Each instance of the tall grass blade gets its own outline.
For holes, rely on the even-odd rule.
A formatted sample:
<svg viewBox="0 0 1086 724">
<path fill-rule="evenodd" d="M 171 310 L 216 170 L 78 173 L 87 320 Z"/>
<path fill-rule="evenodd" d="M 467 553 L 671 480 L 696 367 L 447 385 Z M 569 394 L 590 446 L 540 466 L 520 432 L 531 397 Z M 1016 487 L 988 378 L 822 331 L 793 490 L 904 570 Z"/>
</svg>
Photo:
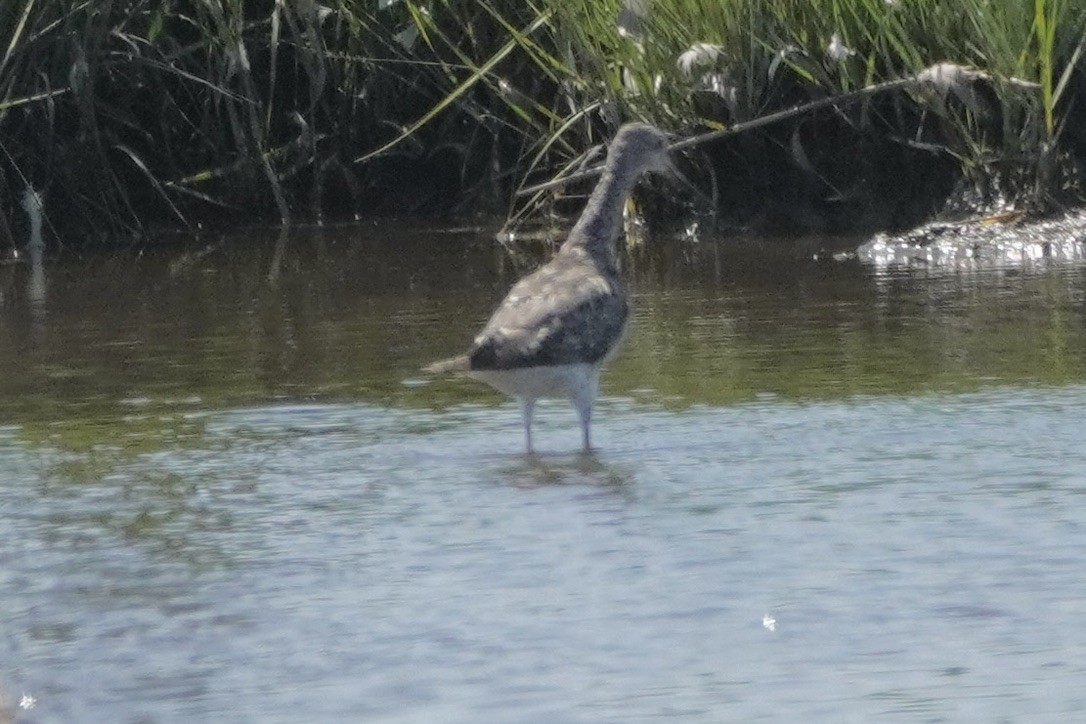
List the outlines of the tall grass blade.
<svg viewBox="0 0 1086 724">
<path fill-rule="evenodd" d="M 418 130 L 426 125 L 452 104 L 478 82 L 490 74 L 492 70 L 514 50 L 519 47 L 516 39 L 510 39 L 490 58 L 481 66 L 475 69 L 468 78 L 454 89 L 432 108 L 393 139 L 380 147 L 355 159 L 353 163 L 362 163 L 384 154 L 415 134 Z M 550 12 L 543 12 L 525 29 L 524 34 L 534 32 L 550 18 Z"/>
</svg>

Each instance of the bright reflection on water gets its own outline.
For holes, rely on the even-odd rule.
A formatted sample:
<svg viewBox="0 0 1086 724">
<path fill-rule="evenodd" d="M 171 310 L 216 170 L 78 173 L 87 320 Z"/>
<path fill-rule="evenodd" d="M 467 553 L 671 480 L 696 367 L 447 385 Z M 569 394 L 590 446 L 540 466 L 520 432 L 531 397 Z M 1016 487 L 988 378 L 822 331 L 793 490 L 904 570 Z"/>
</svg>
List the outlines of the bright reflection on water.
<svg viewBox="0 0 1086 724">
<path fill-rule="evenodd" d="M 543 404 L 537 425 L 542 457 L 525 459 L 517 407 L 466 381 L 424 382 L 415 369 L 462 346 L 519 271 L 481 235 L 377 230 L 345 229 L 276 245 L 262 238 L 64 260 L 48 268 L 43 300 L 27 294 L 28 269 L 0 267 L 0 692 L 10 713 L 25 721 L 636 721 L 662 717 L 705 721 L 1074 720 L 1085 710 L 1086 449 L 1080 432 L 1086 400 L 1084 267 L 880 274 L 855 264 L 766 261 L 661 242 L 634 255 L 638 318 L 627 348 L 607 378 L 594 429 L 599 454 L 579 456 L 576 418 L 564 403 Z M 17 708 L 23 693 L 35 697 L 33 710 Z"/>
</svg>

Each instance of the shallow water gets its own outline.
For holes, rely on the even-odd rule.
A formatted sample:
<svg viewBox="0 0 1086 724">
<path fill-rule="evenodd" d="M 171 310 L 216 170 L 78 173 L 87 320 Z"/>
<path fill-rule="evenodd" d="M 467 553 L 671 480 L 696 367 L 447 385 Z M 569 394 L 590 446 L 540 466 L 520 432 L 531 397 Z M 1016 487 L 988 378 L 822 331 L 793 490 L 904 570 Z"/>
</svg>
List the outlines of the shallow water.
<svg viewBox="0 0 1086 724">
<path fill-rule="evenodd" d="M 729 254 L 723 245 L 658 242 L 630 254 L 638 311 L 631 337 L 606 378 L 594 425 L 597 454 L 581 456 L 576 418 L 565 403 L 543 403 L 537 415 L 538 458 L 525 458 L 517 407 L 469 381 L 426 381 L 415 369 L 461 348 L 522 268 L 481 232 L 445 233 L 368 227 L 301 234 L 277 244 L 265 234 L 119 253 L 63 257 L 35 282 L 24 268 L 0 267 L 0 692 L 17 721 L 701 721 L 1073 721 L 1085 710 L 1086 449 L 1080 438 L 1086 399 L 1085 266 L 1044 264 L 970 271 L 880 270 L 860 265 Z"/>
</svg>

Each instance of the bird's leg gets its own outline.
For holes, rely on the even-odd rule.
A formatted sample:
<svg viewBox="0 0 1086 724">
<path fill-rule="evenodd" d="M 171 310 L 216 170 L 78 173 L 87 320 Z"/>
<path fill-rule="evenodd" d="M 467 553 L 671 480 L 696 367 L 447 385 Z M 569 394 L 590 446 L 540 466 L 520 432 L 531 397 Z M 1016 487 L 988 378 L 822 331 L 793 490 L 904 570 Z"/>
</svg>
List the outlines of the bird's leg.
<svg viewBox="0 0 1086 724">
<path fill-rule="evenodd" d="M 582 409 L 578 409 L 582 431 L 583 451 L 587 452 L 591 451 L 590 432 L 590 426 L 592 407 L 589 405 Z"/>
<path fill-rule="evenodd" d="M 591 451 L 590 428 L 593 404 L 598 390 L 598 370 L 586 378 L 583 383 L 573 387 L 570 392 L 570 400 L 578 414 L 581 424 L 583 448 L 585 452 Z"/>
<path fill-rule="evenodd" d="M 521 408 L 525 431 L 526 447 L 528 455 L 533 453 L 532 433 L 531 430 L 535 403 L 535 399 L 525 398 L 520 399 Z"/>
</svg>

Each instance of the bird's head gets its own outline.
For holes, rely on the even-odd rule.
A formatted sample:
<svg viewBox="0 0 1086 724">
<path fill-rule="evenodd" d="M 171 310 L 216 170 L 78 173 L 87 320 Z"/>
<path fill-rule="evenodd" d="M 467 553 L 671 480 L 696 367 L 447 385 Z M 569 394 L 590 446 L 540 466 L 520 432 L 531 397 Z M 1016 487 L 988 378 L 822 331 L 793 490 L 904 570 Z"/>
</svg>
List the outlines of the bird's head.
<svg viewBox="0 0 1086 724">
<path fill-rule="evenodd" d="M 609 152 L 609 163 L 618 159 L 629 164 L 628 171 L 637 176 L 644 172 L 653 172 L 671 175 L 673 168 L 669 153 L 669 141 L 664 133 L 651 125 L 640 123 L 630 123 L 621 127 L 616 135 Z"/>
</svg>

